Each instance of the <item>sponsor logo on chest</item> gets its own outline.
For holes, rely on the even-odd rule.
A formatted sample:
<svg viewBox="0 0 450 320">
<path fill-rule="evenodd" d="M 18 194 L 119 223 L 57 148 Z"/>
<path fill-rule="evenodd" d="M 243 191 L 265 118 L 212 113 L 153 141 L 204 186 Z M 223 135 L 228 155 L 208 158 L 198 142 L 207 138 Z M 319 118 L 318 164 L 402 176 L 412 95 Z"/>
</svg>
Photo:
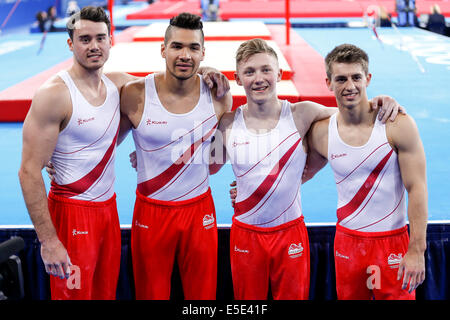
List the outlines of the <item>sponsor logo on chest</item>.
<svg viewBox="0 0 450 320">
<path fill-rule="evenodd" d="M 79 126 L 80 126 L 87 123 L 95 120 L 95 117 L 91 117 L 86 119 L 78 118 L 77 122 Z"/>
<path fill-rule="evenodd" d="M 155 120 L 148 118 L 146 121 L 146 125 L 150 126 L 155 125 L 167 125 L 168 123 L 167 121 L 163 120 Z"/>
<path fill-rule="evenodd" d="M 232 144 L 232 147 L 234 147 L 248 145 L 250 144 L 250 141 L 241 141 L 243 142 L 238 141 L 234 141 Z"/>
<path fill-rule="evenodd" d="M 334 160 L 340 158 L 345 157 L 349 154 L 345 153 L 342 153 L 338 154 L 331 154 L 331 160 Z"/>
</svg>

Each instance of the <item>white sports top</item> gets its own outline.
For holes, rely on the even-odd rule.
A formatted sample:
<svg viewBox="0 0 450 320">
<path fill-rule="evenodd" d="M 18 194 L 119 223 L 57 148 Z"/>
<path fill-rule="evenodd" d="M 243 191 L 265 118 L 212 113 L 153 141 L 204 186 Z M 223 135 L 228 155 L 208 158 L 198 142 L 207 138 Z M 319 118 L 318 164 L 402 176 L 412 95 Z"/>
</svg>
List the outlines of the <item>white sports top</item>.
<svg viewBox="0 0 450 320">
<path fill-rule="evenodd" d="M 366 144 L 358 147 L 350 146 L 341 140 L 337 128 L 336 113 L 330 118 L 328 140 L 328 160 L 334 173 L 338 194 L 337 218 L 340 225 L 349 229 L 367 232 L 389 231 L 403 227 L 406 223 L 406 212 L 405 191 L 398 163 L 397 155 L 388 142 L 385 125 L 377 119 L 374 124 L 370 138 Z"/>
<path fill-rule="evenodd" d="M 233 124 L 227 142 L 227 149 L 236 179 L 237 187 L 237 196 L 235 206 L 235 219 L 243 223 L 260 227 L 275 227 L 293 220 L 302 216 L 300 188 L 302 175 L 306 160 L 306 155 L 303 149 L 300 135 L 293 120 L 289 101 L 283 101 L 279 121 L 275 128 L 266 133 L 258 134 L 249 131 L 246 127 L 243 115 L 243 107 L 239 107 L 236 111 Z"/>
<path fill-rule="evenodd" d="M 104 75 L 102 75 L 102 80 L 106 87 L 107 92 L 105 102 L 100 106 L 92 106 L 84 97 L 71 78 L 68 72 L 64 70 L 57 74 L 64 81 L 69 90 L 72 102 L 72 115 L 67 125 L 60 133 L 51 160 L 55 168 L 55 181 L 51 183 L 51 191 L 57 195 L 69 198 L 90 201 L 104 201 L 110 199 L 114 194 L 115 173 L 114 168 L 115 152 L 120 120 L 119 93 L 115 84 Z"/>
<path fill-rule="evenodd" d="M 144 109 L 141 120 L 137 128 L 132 130 L 136 148 L 137 166 L 137 190 L 143 195 L 153 199 L 168 201 L 179 201 L 194 198 L 206 192 L 209 188 L 209 161 L 211 140 L 216 130 L 218 123 L 210 91 L 200 76 L 200 97 L 196 106 L 189 113 L 177 114 L 169 112 L 160 102 L 155 86 L 154 75 L 150 74 L 145 79 L 145 98 Z"/>
</svg>

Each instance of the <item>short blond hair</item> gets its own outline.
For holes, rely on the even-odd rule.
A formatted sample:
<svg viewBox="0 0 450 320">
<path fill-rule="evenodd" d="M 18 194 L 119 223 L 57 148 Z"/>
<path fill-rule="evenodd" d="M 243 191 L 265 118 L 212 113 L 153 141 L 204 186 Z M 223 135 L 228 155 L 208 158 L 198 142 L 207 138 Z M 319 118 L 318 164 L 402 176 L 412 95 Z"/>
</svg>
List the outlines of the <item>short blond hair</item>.
<svg viewBox="0 0 450 320">
<path fill-rule="evenodd" d="M 278 60 L 277 54 L 273 48 L 267 44 L 265 40 L 258 38 L 253 38 L 255 39 L 248 40 L 242 43 L 239 47 L 236 53 L 236 69 L 240 62 L 246 61 L 252 56 L 259 53 L 265 53 L 269 54 L 273 56 Z"/>
<path fill-rule="evenodd" d="M 434 4 L 431 8 L 431 10 L 430 10 L 432 14 L 436 14 L 434 13 L 440 14 L 441 12 L 441 10 L 438 4 Z"/>
</svg>

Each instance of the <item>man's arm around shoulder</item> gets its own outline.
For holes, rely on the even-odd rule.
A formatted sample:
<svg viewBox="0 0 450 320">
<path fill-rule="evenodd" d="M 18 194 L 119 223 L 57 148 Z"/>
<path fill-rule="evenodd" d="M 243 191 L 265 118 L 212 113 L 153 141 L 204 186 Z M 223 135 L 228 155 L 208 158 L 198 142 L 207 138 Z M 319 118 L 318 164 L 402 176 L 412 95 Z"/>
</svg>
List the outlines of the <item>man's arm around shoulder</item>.
<svg viewBox="0 0 450 320">
<path fill-rule="evenodd" d="M 110 72 L 104 74 L 115 84 L 119 91 L 120 92 L 125 85 L 130 82 L 136 80 L 140 79 L 140 78 L 129 74 L 124 72 Z"/>
<path fill-rule="evenodd" d="M 324 119 L 313 123 L 306 136 L 307 155 L 307 159 L 302 179 L 302 184 L 309 180 L 327 164 L 328 136 L 328 131 L 329 117 Z"/>
<path fill-rule="evenodd" d="M 121 113 L 127 115 L 132 120 L 131 118 L 138 113 L 139 109 L 141 112 L 145 101 L 145 78 L 139 78 L 129 82 L 124 85 L 121 90 L 121 98 L 120 103 Z"/>
<path fill-rule="evenodd" d="M 233 98 L 231 92 L 229 91 L 221 97 L 217 97 L 216 90 L 218 89 L 214 88 L 211 90 L 211 94 L 213 99 L 214 106 L 218 120 L 219 119 L 227 112 L 230 112 L 232 108 L 233 100 Z"/>
<path fill-rule="evenodd" d="M 125 139 L 132 127 L 137 128 L 143 111 L 145 99 L 145 78 L 137 78 L 124 84 L 121 89 L 120 96 L 120 104 L 121 116 L 119 136 L 118 143 L 119 144 Z"/>
<path fill-rule="evenodd" d="M 229 111 L 224 114 L 219 121 L 218 127 L 211 143 L 210 166 L 209 165 L 210 174 L 214 174 L 218 172 L 223 166 L 227 162 L 228 158 L 226 147 L 227 141 L 227 135 L 232 125 L 234 117 L 235 111 Z"/>
<path fill-rule="evenodd" d="M 291 105 L 292 114 L 293 114 L 294 121 L 302 137 L 305 136 L 314 122 L 329 118 L 333 114 L 337 112 L 337 108 L 331 107 L 326 107 L 320 104 L 310 101 L 303 101 Z"/>
</svg>

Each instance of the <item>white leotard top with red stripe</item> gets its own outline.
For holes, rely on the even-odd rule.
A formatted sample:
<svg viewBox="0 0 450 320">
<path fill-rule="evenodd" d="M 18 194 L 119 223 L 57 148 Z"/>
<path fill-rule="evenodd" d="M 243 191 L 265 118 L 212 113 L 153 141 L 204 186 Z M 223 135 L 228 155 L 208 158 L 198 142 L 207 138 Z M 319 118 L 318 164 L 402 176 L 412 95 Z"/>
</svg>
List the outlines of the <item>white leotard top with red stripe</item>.
<svg viewBox="0 0 450 320">
<path fill-rule="evenodd" d="M 370 138 L 365 145 L 356 147 L 347 144 L 341 140 L 337 128 L 337 118 L 335 114 L 330 118 L 328 140 L 328 160 L 334 173 L 338 194 L 338 207 L 337 212 L 338 224 L 349 229 L 366 232 L 390 231 L 403 227 L 406 223 L 406 208 L 405 191 L 398 163 L 397 155 L 388 142 L 385 124 L 376 119 Z"/>
<path fill-rule="evenodd" d="M 68 72 L 64 70 L 57 74 L 64 82 L 69 90 L 72 103 L 72 115 L 67 125 L 60 133 L 51 160 L 55 168 L 55 181 L 51 183 L 51 191 L 57 195 L 80 200 L 93 201 L 104 201 L 110 199 L 114 194 L 115 173 L 114 168 L 115 152 L 120 120 L 119 93 L 115 84 L 104 75 L 102 75 L 102 80 L 106 87 L 107 92 L 105 102 L 100 106 L 94 106 L 89 103 L 75 85 Z"/>
<path fill-rule="evenodd" d="M 265 133 L 258 133 L 250 132 L 246 127 L 243 115 L 243 107 L 239 107 L 236 111 L 231 131 L 227 139 L 227 150 L 236 177 L 237 189 L 237 196 L 235 206 L 235 219 L 243 223 L 260 227 L 275 227 L 293 220 L 302 216 L 300 188 L 302 175 L 306 160 L 306 155 L 302 146 L 301 138 L 293 119 L 289 101 L 283 101 L 279 121 L 275 128 Z"/>
<path fill-rule="evenodd" d="M 152 74 L 145 78 L 145 98 L 144 109 L 141 120 L 137 128 L 132 130 L 136 148 L 137 166 L 137 190 L 143 195 L 153 199 L 168 201 L 179 201 L 191 199 L 205 193 L 209 187 L 209 160 L 211 140 L 216 130 L 218 123 L 210 90 L 200 76 L 200 97 L 198 103 L 190 112 L 182 114 L 175 114 L 168 111 L 160 102 L 155 86 L 154 75 Z"/>
</svg>

